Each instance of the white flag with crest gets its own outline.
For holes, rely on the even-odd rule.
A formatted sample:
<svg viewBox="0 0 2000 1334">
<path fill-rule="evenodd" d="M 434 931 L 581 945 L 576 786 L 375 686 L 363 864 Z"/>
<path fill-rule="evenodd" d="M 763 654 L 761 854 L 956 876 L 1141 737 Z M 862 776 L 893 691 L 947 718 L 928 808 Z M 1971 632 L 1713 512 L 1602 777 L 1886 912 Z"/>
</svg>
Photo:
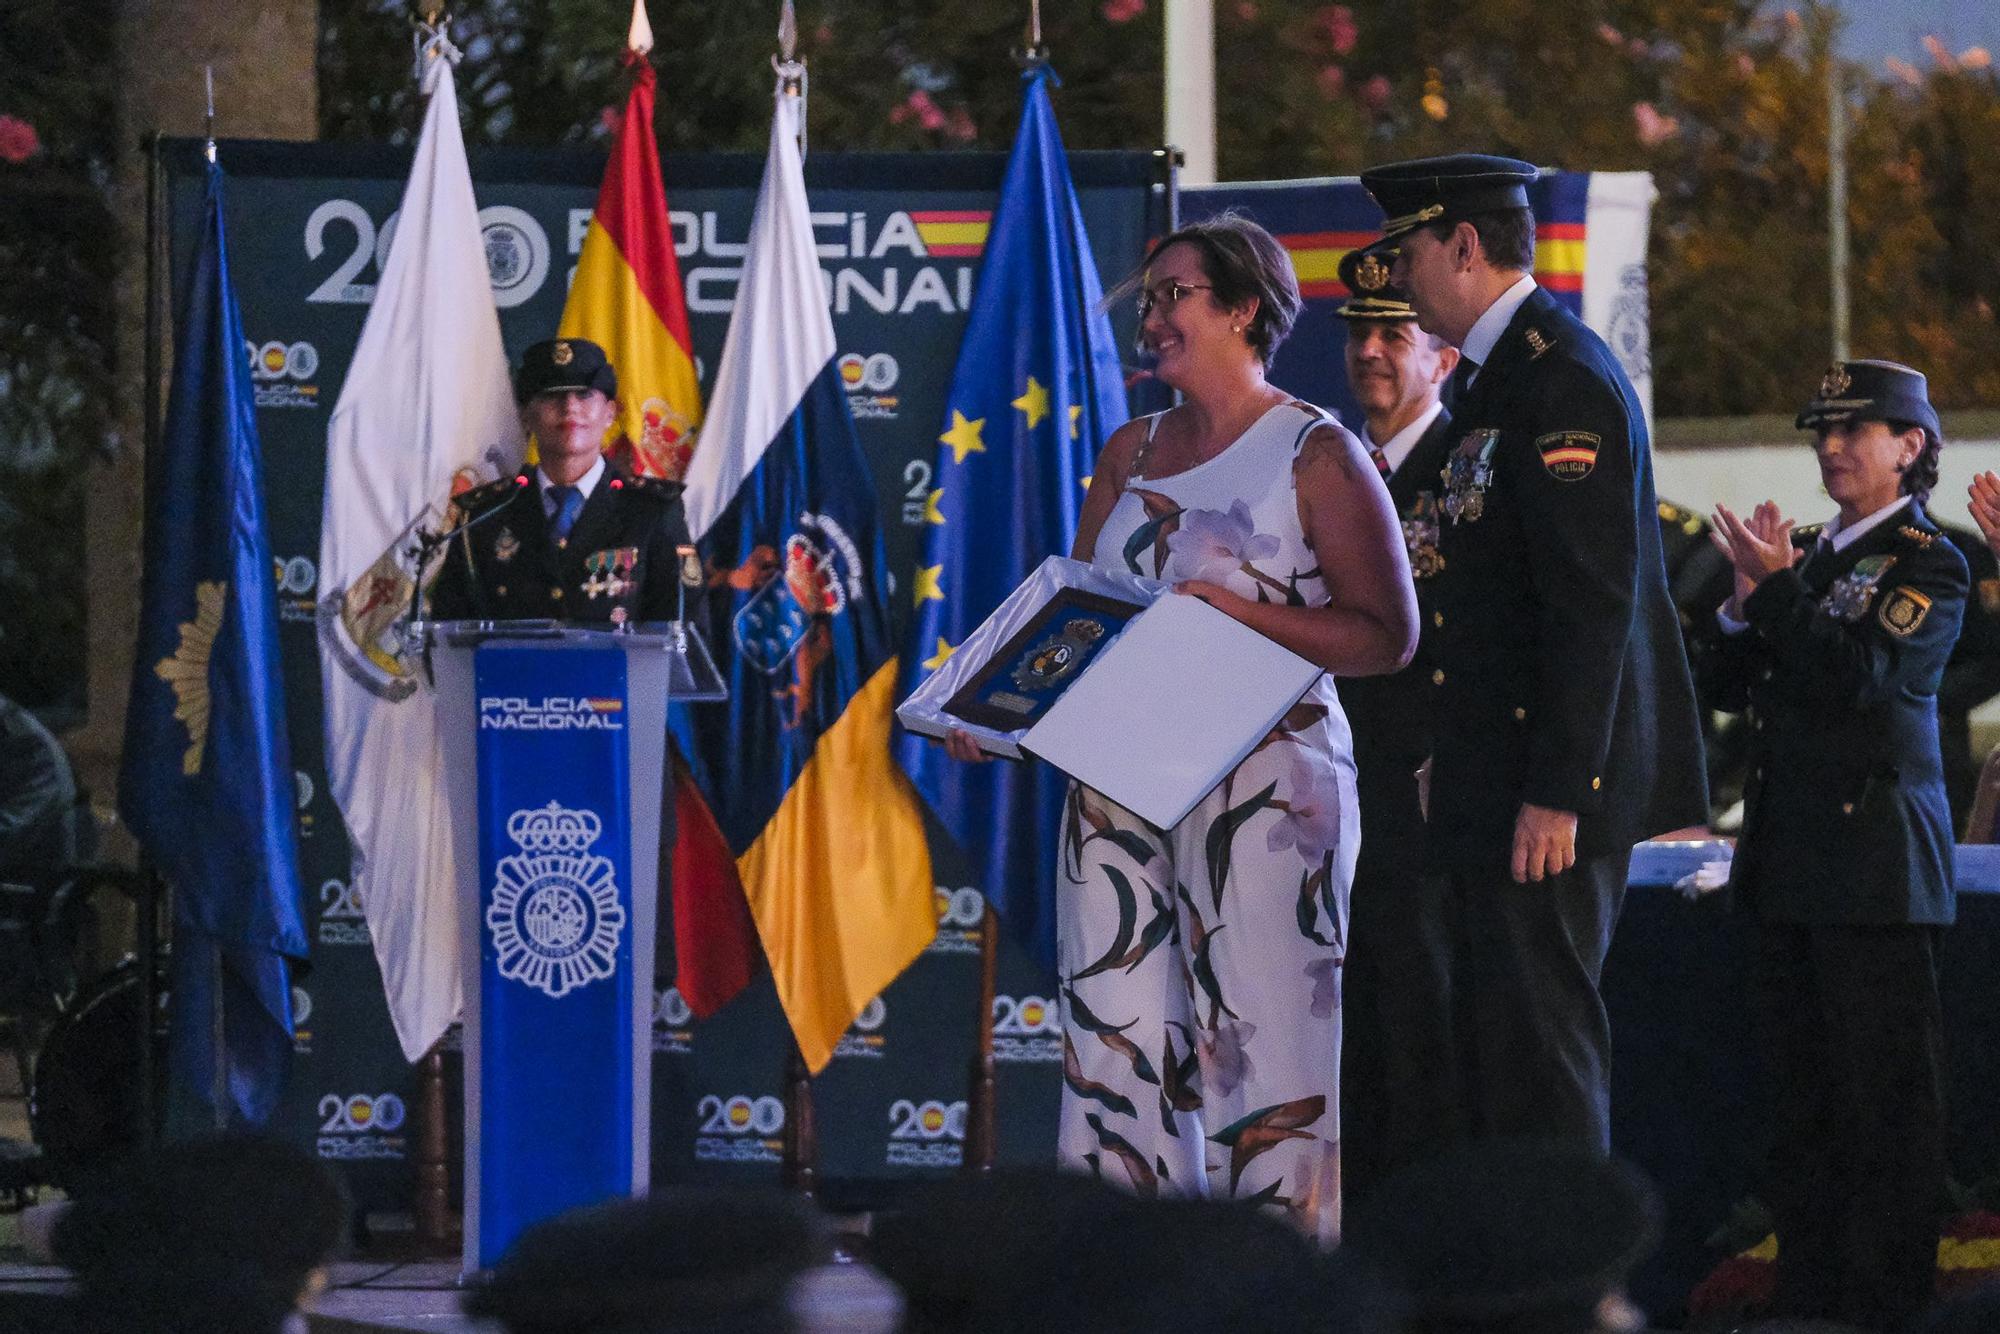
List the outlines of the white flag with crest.
<svg viewBox="0 0 2000 1334">
<path fill-rule="evenodd" d="M 448 521 L 452 496 L 518 467 L 524 450 L 459 120 L 449 42 L 435 36 L 424 53 L 428 108 L 382 275 L 330 424 L 320 560 L 319 642 L 322 664 L 327 772 L 354 848 L 353 887 L 366 915 L 396 1032 L 407 1058 L 420 1059 L 459 1015 L 462 992 L 455 881 L 456 838 L 441 777 L 444 751 L 433 695 L 420 686 L 418 662 L 404 650 L 398 629 L 412 594 L 411 538 L 419 527 L 436 530 Z"/>
</svg>

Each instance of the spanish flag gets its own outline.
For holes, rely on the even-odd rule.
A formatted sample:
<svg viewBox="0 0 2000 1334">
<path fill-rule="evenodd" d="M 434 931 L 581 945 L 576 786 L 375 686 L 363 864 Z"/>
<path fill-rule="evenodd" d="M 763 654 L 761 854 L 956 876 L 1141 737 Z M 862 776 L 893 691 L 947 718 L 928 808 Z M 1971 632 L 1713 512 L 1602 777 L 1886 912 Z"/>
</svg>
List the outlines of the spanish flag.
<svg viewBox="0 0 2000 1334">
<path fill-rule="evenodd" d="M 559 335 L 592 340 L 604 348 L 619 376 L 619 420 L 606 451 L 637 474 L 680 480 L 687 469 L 703 414 L 654 129 L 655 73 L 645 57 L 653 42 L 642 0 L 635 0 L 626 58 L 632 83 L 561 322 Z M 684 763 L 675 762 L 673 780 L 675 842 L 670 876 L 676 985 L 694 1013 L 706 1019 L 746 986 L 756 967 L 757 946 L 733 859 L 712 815 L 694 786 Z"/>
<path fill-rule="evenodd" d="M 674 249 L 654 127 L 655 73 L 644 55 L 652 40 L 642 5 L 636 3 L 627 57 L 632 83 L 557 335 L 588 339 L 605 348 L 619 376 L 619 419 L 608 451 L 640 475 L 680 480 L 686 471 L 703 415 L 680 273 Z"/>
<path fill-rule="evenodd" d="M 687 518 L 712 572 L 706 632 L 731 693 L 726 703 L 684 709 L 686 752 L 736 860 L 781 1002 L 808 1068 L 822 1070 L 848 1024 L 930 943 L 936 928 L 932 875 L 918 799 L 890 754 L 889 735 L 897 672 L 888 576 L 874 487 L 841 383 L 834 332 L 823 294 L 798 144 L 801 110 L 797 93 L 781 88 L 734 311 L 711 394 L 709 442 L 696 453 L 688 475 Z"/>
</svg>

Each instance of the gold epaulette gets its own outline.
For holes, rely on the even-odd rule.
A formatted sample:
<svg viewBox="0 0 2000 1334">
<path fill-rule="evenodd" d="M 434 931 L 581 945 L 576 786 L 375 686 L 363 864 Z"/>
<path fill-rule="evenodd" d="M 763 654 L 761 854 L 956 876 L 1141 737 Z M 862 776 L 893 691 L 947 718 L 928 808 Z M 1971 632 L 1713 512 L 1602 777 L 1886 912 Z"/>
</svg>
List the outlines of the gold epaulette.
<svg viewBox="0 0 2000 1334">
<path fill-rule="evenodd" d="M 1937 538 L 1937 534 L 1931 533 L 1911 525 L 1906 524 L 1898 528 L 1899 535 L 1915 543 L 1921 548 L 1928 549 Z"/>
</svg>

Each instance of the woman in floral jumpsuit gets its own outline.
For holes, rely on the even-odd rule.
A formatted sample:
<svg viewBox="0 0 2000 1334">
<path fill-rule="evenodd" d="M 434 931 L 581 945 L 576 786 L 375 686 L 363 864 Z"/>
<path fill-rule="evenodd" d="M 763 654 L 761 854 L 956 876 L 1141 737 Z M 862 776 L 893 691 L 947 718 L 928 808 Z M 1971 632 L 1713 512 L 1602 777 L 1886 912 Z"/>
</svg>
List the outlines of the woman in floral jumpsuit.
<svg viewBox="0 0 2000 1334">
<path fill-rule="evenodd" d="M 1304 1230 L 1330 1243 L 1339 1231 L 1340 981 L 1348 891 L 1359 840 L 1350 734 L 1330 677 L 1323 677 L 1250 756 L 1175 828 L 1160 830 L 1091 789 L 1073 785 L 1065 813 L 1057 910 L 1065 1072 L 1059 1147 L 1063 1162 L 1138 1193 L 1249 1199 L 1289 1212 Z M 1369 675 L 1398 669 L 1416 644 L 1416 609 L 1401 531 L 1381 478 L 1353 434 L 1267 383 L 1264 370 L 1300 307 L 1287 253 L 1254 222 L 1226 216 L 1178 230 L 1152 247 L 1137 279 L 1142 341 L 1160 378 L 1185 396 L 1181 406 L 1120 428 L 1099 457 L 1073 555 L 1102 567 L 1164 578 L 1337 675 Z M 951 743 L 954 755 L 974 753 L 963 737 Z"/>
</svg>

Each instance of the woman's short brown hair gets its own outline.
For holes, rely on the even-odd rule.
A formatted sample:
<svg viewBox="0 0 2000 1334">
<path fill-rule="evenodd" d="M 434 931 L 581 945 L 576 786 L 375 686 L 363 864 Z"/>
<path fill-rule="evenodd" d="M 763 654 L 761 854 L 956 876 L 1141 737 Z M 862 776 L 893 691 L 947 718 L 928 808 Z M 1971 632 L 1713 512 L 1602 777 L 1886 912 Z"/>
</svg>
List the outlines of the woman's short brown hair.
<svg viewBox="0 0 2000 1334">
<path fill-rule="evenodd" d="M 1232 210 L 1179 228 L 1151 244 L 1139 267 L 1112 291 L 1113 301 L 1136 291 L 1143 284 L 1145 271 L 1161 253 L 1174 244 L 1187 244 L 1195 250 L 1216 302 L 1227 309 L 1256 298 L 1258 307 L 1245 332 L 1245 338 L 1266 366 L 1292 329 L 1302 305 L 1294 268 L 1288 253 L 1270 233 L 1253 220 Z"/>
</svg>

